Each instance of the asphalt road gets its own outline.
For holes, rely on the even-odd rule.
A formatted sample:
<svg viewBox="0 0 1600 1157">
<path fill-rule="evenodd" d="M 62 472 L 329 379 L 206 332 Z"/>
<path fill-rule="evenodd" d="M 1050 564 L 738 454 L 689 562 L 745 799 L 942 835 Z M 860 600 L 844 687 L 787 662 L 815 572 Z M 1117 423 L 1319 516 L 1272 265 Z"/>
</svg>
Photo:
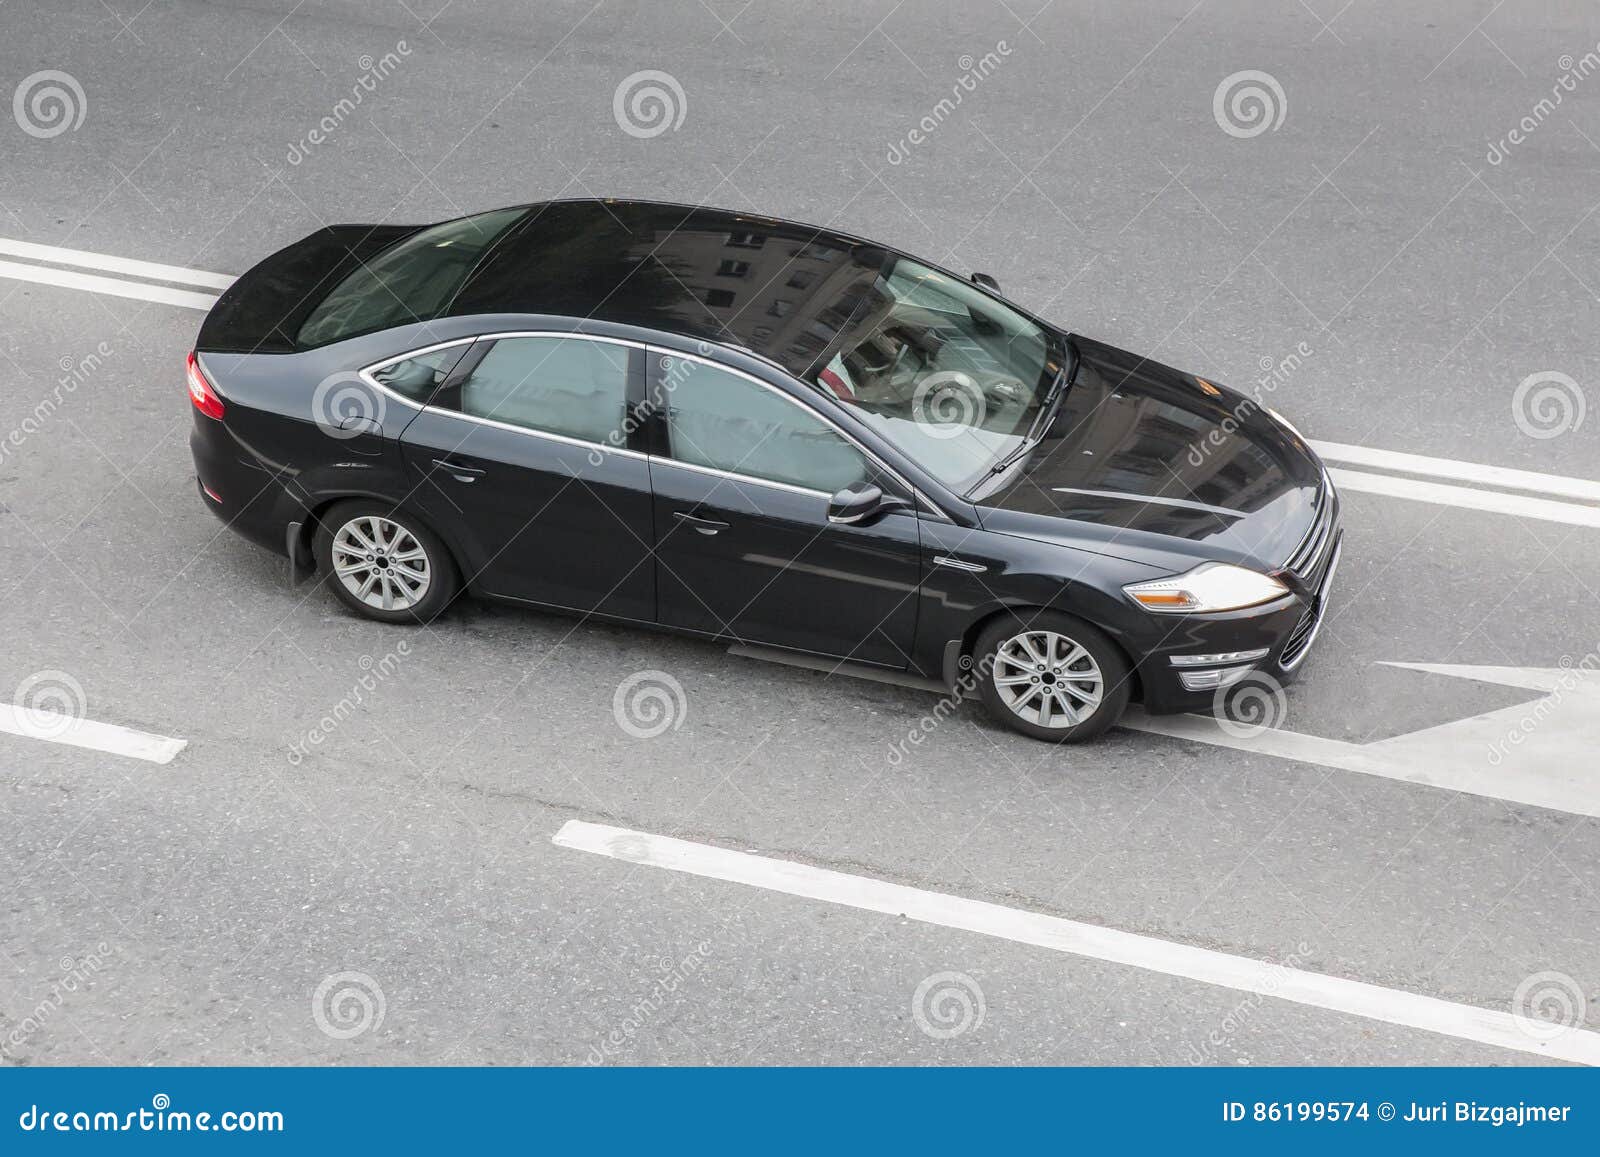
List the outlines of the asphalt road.
<svg viewBox="0 0 1600 1157">
<path fill-rule="evenodd" d="M 1543 1042 L 1590 1039 L 1600 1020 L 1600 691 L 1600 479 L 1600 419 L 1584 415 L 1600 374 L 1600 20 L 1591 5 L 1467 3 L 885 3 L 220 3 L 92 0 L 0 8 L 0 96 L 16 93 L 0 151 L 0 705 L 53 687 L 85 718 L 188 742 L 165 764 L 0 730 L 0 1062 L 9 1063 L 1540 1063 Z M 352 618 L 324 590 L 286 586 L 283 562 L 225 532 L 194 496 L 182 363 L 201 315 L 194 308 L 86 289 L 64 249 L 227 274 L 328 222 L 425 221 L 546 196 L 591 194 L 706 202 L 830 224 L 998 277 L 1010 295 L 1077 330 L 1241 386 L 1304 347 L 1271 399 L 1316 441 L 1442 460 L 1354 462 L 1336 608 L 1264 738 L 1120 730 L 1092 748 L 1054 749 L 999 729 L 968 703 L 912 744 L 938 701 L 929 692 L 728 655 L 718 646 L 470 603 L 425 629 L 398 631 Z M 552 840 L 575 819 L 741 851 L 1208 950 L 1258 969 L 1237 985 L 1202 983 L 1151 956 L 1129 963 L 574 850 Z M 1351 1011 L 1294 998 L 1285 968 L 1526 1018 L 1524 1049 L 1398 1023 L 1382 1001 Z M 670 122 L 655 134 L 613 106 L 628 77 L 666 72 Z M 615 700 L 640 672 L 664 692 L 664 731 Z M 66 94 L 65 124 L 31 101 L 42 86 Z M 1265 94 L 1267 108 L 1228 102 L 1240 84 Z M 18 256 L 7 240 L 56 247 L 56 257 Z"/>
</svg>

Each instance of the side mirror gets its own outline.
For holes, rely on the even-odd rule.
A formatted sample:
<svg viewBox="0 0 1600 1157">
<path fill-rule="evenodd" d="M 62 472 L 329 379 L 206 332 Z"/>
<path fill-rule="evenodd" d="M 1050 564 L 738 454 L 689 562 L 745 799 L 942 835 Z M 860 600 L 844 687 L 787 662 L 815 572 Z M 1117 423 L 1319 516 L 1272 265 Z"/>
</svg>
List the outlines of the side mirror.
<svg viewBox="0 0 1600 1157">
<path fill-rule="evenodd" d="M 969 278 L 971 282 L 997 293 L 1001 292 L 998 281 L 992 276 L 986 273 L 972 272 Z"/>
<path fill-rule="evenodd" d="M 907 504 L 901 499 L 884 495 L 880 487 L 872 483 L 863 481 L 839 490 L 829 501 L 827 515 L 830 524 L 855 525 L 864 523 L 891 510 L 904 508 Z"/>
</svg>

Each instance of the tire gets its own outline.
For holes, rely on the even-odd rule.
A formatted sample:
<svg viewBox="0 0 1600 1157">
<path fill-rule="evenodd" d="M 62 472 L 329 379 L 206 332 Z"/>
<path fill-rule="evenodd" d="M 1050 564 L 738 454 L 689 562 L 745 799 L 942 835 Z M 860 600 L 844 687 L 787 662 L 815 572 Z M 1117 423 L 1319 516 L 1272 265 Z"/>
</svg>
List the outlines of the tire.
<svg viewBox="0 0 1600 1157">
<path fill-rule="evenodd" d="M 989 713 L 998 721 L 1028 736 L 1056 743 L 1079 743 L 1095 738 L 1115 724 L 1127 706 L 1131 690 L 1128 665 L 1119 648 L 1099 629 L 1076 617 L 1059 612 L 1043 610 L 1020 615 L 1007 612 L 981 631 L 973 650 L 980 695 Z M 1024 678 L 1029 682 L 1002 684 L 996 681 Z"/>
<path fill-rule="evenodd" d="M 319 571 L 336 596 L 358 614 L 384 623 L 415 624 L 428 622 L 446 608 L 460 588 L 459 574 L 452 556 L 441 540 L 417 518 L 374 499 L 339 502 L 320 517 L 313 545 Z M 392 559 L 383 548 L 395 551 Z"/>
</svg>

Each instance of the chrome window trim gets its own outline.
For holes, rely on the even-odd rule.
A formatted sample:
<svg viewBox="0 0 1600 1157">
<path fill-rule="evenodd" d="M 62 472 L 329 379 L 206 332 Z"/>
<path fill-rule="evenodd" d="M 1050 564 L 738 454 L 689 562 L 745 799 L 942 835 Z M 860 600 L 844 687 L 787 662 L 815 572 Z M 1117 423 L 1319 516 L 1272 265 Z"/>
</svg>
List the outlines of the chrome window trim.
<svg viewBox="0 0 1600 1157">
<path fill-rule="evenodd" d="M 643 351 L 647 356 L 657 352 L 665 356 L 684 358 L 741 377 L 771 392 L 827 425 L 865 458 L 887 474 L 912 495 L 920 513 L 924 511 L 940 521 L 953 521 L 936 503 L 831 418 L 791 394 L 750 373 L 709 358 L 635 340 L 561 330 L 513 330 L 473 335 L 431 344 L 376 361 L 356 372 L 362 381 L 383 394 L 419 411 L 443 414 L 503 430 L 648 461 L 655 460 L 697 472 L 829 499 L 833 495 L 808 487 L 680 461 L 670 456 L 652 455 L 607 443 L 595 442 L 417 402 L 380 383 L 371 375 L 379 369 L 442 349 L 484 341 L 531 337 L 549 337 L 602 342 Z"/>
<path fill-rule="evenodd" d="M 357 375 L 362 381 L 387 397 L 392 398 L 418 411 L 425 409 L 425 405 L 405 396 L 378 381 L 373 375 L 376 371 L 401 362 L 454 346 L 470 344 L 479 339 L 473 336 L 436 343 L 375 362 L 358 370 Z"/>
<path fill-rule="evenodd" d="M 678 468 L 705 475 L 758 485 L 822 499 L 825 503 L 833 497 L 830 493 L 789 483 L 762 478 L 681 461 L 670 457 L 652 456 L 650 461 L 670 467 Z"/>
<path fill-rule="evenodd" d="M 419 408 L 423 412 L 444 415 L 506 431 L 548 440 L 643 460 L 649 460 L 651 456 L 631 449 L 603 442 L 595 442 L 570 436 L 468 414 L 442 407 L 427 405 Z"/>
<path fill-rule="evenodd" d="M 911 484 L 896 470 L 830 417 L 788 392 L 748 372 L 699 355 L 683 353 L 663 346 L 650 346 L 650 352 L 700 363 L 747 380 L 765 389 L 831 428 L 868 461 L 880 469 L 913 496 L 913 500 L 942 522 L 952 520 L 918 488 Z M 793 489 L 806 493 L 825 493 L 788 483 L 780 483 L 727 471 L 703 468 L 712 472 Z M 691 465 L 668 456 L 666 460 L 678 465 Z"/>
<path fill-rule="evenodd" d="M 370 375 L 376 370 L 441 349 L 483 341 L 519 337 L 548 337 L 603 342 L 649 353 L 645 344 L 629 340 L 557 330 L 517 331 L 474 335 L 433 344 L 373 363 L 358 372 L 362 380 L 387 395 L 403 402 L 419 411 L 442 414 L 496 428 L 580 447 L 646 460 L 650 457 L 643 453 L 605 442 L 596 442 L 550 431 L 546 431 L 437 406 L 417 403 L 384 386 Z"/>
</svg>

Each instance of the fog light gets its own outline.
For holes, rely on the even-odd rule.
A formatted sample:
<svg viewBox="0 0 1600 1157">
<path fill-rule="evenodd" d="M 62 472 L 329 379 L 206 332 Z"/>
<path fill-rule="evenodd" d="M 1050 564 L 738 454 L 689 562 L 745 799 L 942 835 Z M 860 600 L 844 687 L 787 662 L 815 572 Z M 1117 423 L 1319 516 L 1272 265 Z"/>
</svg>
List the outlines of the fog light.
<svg viewBox="0 0 1600 1157">
<path fill-rule="evenodd" d="M 1205 667 L 1239 663 L 1252 662 L 1266 656 L 1268 652 L 1267 647 L 1253 650 L 1221 653 L 1180 655 L 1171 656 L 1169 662 L 1176 667 Z"/>
<path fill-rule="evenodd" d="M 1239 681 L 1249 674 L 1255 668 L 1247 666 L 1180 672 L 1180 679 L 1185 689 L 1191 691 L 1212 690 L 1228 686 Z"/>
</svg>

